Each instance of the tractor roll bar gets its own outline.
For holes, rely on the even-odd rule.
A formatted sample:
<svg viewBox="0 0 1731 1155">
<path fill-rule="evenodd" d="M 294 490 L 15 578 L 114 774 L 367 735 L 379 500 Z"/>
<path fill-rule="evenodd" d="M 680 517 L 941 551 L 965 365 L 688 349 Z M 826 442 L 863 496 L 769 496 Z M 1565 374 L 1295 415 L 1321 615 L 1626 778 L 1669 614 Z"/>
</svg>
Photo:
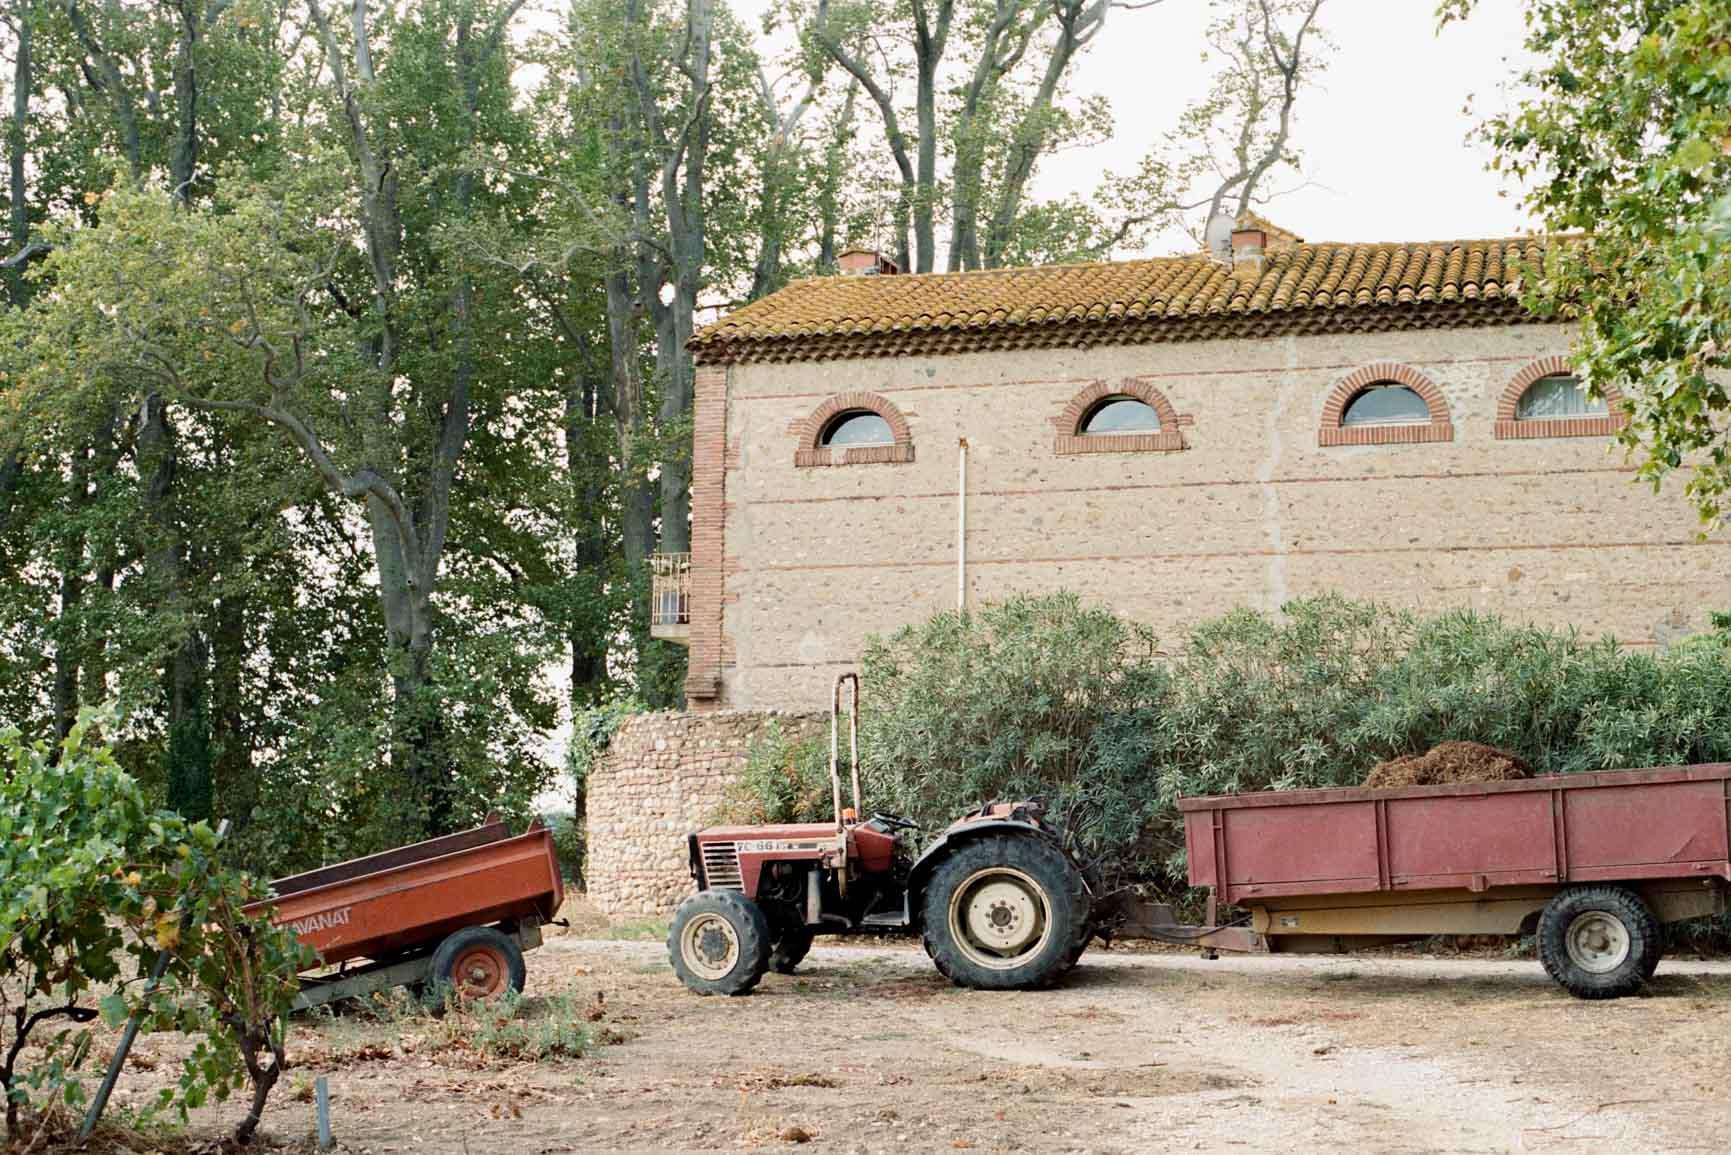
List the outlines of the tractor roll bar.
<svg viewBox="0 0 1731 1155">
<path fill-rule="evenodd" d="M 837 676 L 832 695 L 830 769 L 834 811 L 838 834 L 845 833 L 845 823 L 842 805 L 842 789 L 839 768 L 839 718 L 841 710 L 843 684 L 848 684 L 850 693 L 848 717 L 849 725 L 850 763 L 854 813 L 857 819 L 861 805 L 861 790 L 858 751 L 858 712 L 860 681 L 856 673 L 848 672 Z"/>
</svg>

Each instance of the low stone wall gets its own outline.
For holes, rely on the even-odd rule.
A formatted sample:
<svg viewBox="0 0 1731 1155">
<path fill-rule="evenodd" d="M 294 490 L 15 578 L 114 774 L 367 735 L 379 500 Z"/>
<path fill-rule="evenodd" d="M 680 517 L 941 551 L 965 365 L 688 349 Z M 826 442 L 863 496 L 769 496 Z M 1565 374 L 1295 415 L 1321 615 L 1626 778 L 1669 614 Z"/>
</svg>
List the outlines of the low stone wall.
<svg viewBox="0 0 1731 1155">
<path fill-rule="evenodd" d="M 661 916 L 671 911 L 692 889 L 687 863 L 686 834 L 714 822 L 754 740 L 774 723 L 790 740 L 827 732 L 827 718 L 808 715 L 760 712 L 714 712 L 701 714 L 658 713 L 633 716 L 622 723 L 588 781 L 588 875 L 590 900 L 607 915 Z"/>
</svg>

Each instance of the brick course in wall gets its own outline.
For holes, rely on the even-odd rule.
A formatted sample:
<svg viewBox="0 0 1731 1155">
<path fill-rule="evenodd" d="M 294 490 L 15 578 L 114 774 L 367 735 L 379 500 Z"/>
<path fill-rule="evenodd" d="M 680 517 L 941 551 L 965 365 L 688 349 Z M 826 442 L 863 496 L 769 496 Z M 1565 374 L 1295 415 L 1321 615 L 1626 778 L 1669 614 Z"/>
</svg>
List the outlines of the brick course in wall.
<svg viewBox="0 0 1731 1155">
<path fill-rule="evenodd" d="M 713 711 L 699 714 L 657 713 L 633 716 L 622 723 L 588 781 L 588 873 L 591 901 L 609 916 L 667 916 L 693 888 L 688 874 L 686 836 L 716 820 L 754 742 L 773 725 L 793 740 L 827 732 L 827 718 L 807 715 Z"/>
</svg>

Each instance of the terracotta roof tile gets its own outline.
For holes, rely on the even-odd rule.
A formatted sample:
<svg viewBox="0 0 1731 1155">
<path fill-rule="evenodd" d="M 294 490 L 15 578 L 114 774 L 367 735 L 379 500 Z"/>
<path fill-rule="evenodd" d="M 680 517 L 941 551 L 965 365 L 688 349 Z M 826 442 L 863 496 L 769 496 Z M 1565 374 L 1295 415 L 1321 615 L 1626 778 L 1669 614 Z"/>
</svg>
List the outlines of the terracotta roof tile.
<svg viewBox="0 0 1731 1155">
<path fill-rule="evenodd" d="M 1276 335 L 1507 324 L 1524 320 L 1511 279 L 1520 263 L 1538 260 L 1545 242 L 1537 237 L 1469 241 L 1375 244 L 1296 243 L 1267 253 L 1260 274 L 1251 280 L 1202 255 L 950 274 L 838 276 L 800 280 L 703 328 L 691 346 L 704 363 L 758 360 L 780 361 Z"/>
</svg>

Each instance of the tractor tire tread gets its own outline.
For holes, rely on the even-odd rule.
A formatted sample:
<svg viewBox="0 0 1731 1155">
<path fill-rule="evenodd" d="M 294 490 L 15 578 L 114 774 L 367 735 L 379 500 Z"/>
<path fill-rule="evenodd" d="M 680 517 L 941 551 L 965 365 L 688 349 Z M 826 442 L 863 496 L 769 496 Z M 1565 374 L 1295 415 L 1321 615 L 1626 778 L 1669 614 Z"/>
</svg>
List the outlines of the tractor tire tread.
<svg viewBox="0 0 1731 1155">
<path fill-rule="evenodd" d="M 1049 985 L 1073 967 L 1088 939 L 1092 906 L 1083 878 L 1060 848 L 1044 834 L 1032 830 L 1028 833 L 992 834 L 965 843 L 936 868 L 924 891 L 923 944 L 940 972 L 958 986 L 986 990 L 1035 989 Z M 1055 928 L 1048 942 L 1036 957 L 1012 970 L 995 970 L 971 962 L 952 939 L 948 924 L 950 894 L 978 870 L 996 865 L 1013 866 L 1030 876 L 1048 891 Z"/>
<path fill-rule="evenodd" d="M 673 968 L 686 987 L 699 995 L 743 996 L 756 987 L 769 967 L 771 951 L 771 931 L 768 920 L 759 906 L 740 892 L 722 889 L 702 890 L 685 900 L 676 911 L 670 925 L 667 943 Z M 706 979 L 691 970 L 683 958 L 680 942 L 685 926 L 693 917 L 707 910 L 719 914 L 729 922 L 739 940 L 739 960 L 728 974 L 718 979 Z"/>
</svg>

